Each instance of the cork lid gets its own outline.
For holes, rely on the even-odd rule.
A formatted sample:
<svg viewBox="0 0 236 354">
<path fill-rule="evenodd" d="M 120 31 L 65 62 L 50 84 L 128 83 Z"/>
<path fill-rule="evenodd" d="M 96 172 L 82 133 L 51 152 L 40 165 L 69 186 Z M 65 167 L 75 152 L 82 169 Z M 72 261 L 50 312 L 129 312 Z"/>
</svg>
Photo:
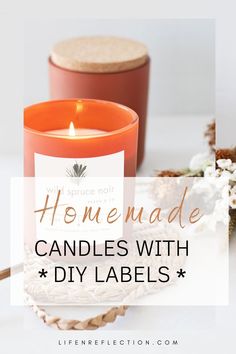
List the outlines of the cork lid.
<svg viewBox="0 0 236 354">
<path fill-rule="evenodd" d="M 147 60 L 148 53 L 145 45 L 139 42 L 124 38 L 96 36 L 98 37 L 82 37 L 70 39 L 57 43 L 53 48 L 51 52 L 51 59 L 53 63 L 59 66 L 70 70 L 91 73 L 100 73 L 119 72 L 134 69 L 144 64 Z"/>
</svg>

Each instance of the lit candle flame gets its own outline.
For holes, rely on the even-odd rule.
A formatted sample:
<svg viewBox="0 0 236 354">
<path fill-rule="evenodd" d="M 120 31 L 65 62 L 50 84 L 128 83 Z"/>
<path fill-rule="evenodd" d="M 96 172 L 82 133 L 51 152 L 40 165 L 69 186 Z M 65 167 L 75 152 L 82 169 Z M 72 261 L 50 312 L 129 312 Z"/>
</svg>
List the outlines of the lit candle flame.
<svg viewBox="0 0 236 354">
<path fill-rule="evenodd" d="M 69 136 L 74 137 L 72 136 L 76 136 L 76 131 L 73 123 L 71 120 L 69 127 Z M 76 115 L 83 110 L 83 104 L 81 100 L 78 100 L 76 104 Z"/>
<path fill-rule="evenodd" d="M 73 122 L 71 120 L 69 127 L 69 136 L 76 136 L 76 134 Z"/>
</svg>

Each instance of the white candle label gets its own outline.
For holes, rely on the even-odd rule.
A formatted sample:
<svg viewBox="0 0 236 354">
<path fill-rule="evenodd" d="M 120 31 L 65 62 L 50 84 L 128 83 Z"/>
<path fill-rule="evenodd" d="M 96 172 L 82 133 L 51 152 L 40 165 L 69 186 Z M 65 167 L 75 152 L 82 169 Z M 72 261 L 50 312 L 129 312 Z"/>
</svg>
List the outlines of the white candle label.
<svg viewBox="0 0 236 354">
<path fill-rule="evenodd" d="M 68 177 L 72 176 L 81 178 L 85 176 L 90 177 L 124 177 L 124 150 L 116 153 L 102 156 L 95 157 L 77 158 L 57 157 L 44 155 L 35 153 L 35 177 Z"/>
<path fill-rule="evenodd" d="M 37 216 L 36 221 L 36 230 L 37 238 L 51 242 L 56 239 L 59 244 L 63 244 L 64 240 L 82 239 L 90 242 L 94 240 L 99 244 L 104 242 L 107 238 L 117 239 L 123 236 L 123 225 L 122 218 L 119 222 L 109 224 L 102 221 L 98 222 L 83 223 L 79 218 L 86 207 L 92 207 L 92 215 L 96 212 L 98 208 L 101 208 L 101 214 L 115 207 L 119 209 L 119 212 L 123 213 L 123 187 L 124 165 L 124 151 L 100 157 L 84 158 L 61 158 L 35 154 L 35 196 L 35 210 L 41 209 L 45 204 L 45 199 L 47 195 L 49 196 L 48 203 L 53 208 L 59 196 L 58 205 L 52 226 L 52 215 L 51 210 L 45 214 L 43 224 Z M 65 223 L 65 211 L 67 207 L 73 208 L 69 212 L 76 216 L 74 221 L 69 223 Z M 72 220 L 71 215 L 67 215 L 67 219 Z M 60 197 L 58 193 L 60 190 Z"/>
</svg>

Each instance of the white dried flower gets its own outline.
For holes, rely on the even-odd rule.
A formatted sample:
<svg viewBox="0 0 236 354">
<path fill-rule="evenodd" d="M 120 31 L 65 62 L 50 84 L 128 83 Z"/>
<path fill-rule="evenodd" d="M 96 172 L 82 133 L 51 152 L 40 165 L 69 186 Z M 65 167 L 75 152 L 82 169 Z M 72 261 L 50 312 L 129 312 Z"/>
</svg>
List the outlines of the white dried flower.
<svg viewBox="0 0 236 354">
<path fill-rule="evenodd" d="M 236 209 L 236 195 L 234 194 L 230 196 L 229 199 L 229 204 L 232 209 Z"/>
<path fill-rule="evenodd" d="M 215 177 L 216 175 L 216 171 L 214 166 L 210 166 L 206 167 L 206 168 L 204 172 L 204 176 L 207 177 Z"/>
<path fill-rule="evenodd" d="M 230 180 L 231 183 L 235 183 L 236 181 L 236 173 L 234 176 L 232 173 Z"/>
<path fill-rule="evenodd" d="M 235 172 L 236 170 L 236 163 L 235 162 L 231 164 L 227 169 L 231 172 Z"/>
<path fill-rule="evenodd" d="M 213 163 L 212 158 L 208 153 L 200 153 L 195 155 L 194 155 L 191 160 L 189 166 L 190 170 L 192 171 L 205 170 L 205 168 Z"/>
<path fill-rule="evenodd" d="M 233 187 L 232 186 L 230 192 L 232 196 L 233 195 L 235 194 L 236 196 L 236 186 L 235 184 Z"/>
<path fill-rule="evenodd" d="M 216 177 L 220 177 L 222 172 L 222 170 L 220 169 L 216 169 L 215 171 L 215 175 Z"/>
<path fill-rule="evenodd" d="M 217 231 L 216 230 L 218 223 L 222 223 L 225 225 L 227 225 L 229 221 L 229 215 L 228 211 L 226 207 L 226 199 L 220 199 L 215 201 L 215 205 L 214 209 L 211 214 L 207 214 L 202 217 L 199 223 L 198 228 L 200 225 L 203 231 L 205 227 L 206 228 L 210 230 L 215 231 Z"/>
<path fill-rule="evenodd" d="M 230 180 L 232 176 L 232 175 L 229 171 L 225 170 L 224 169 L 221 173 L 221 177 L 224 177 Z"/>
<path fill-rule="evenodd" d="M 227 185 L 226 185 L 223 187 L 221 195 L 224 200 L 228 200 L 229 195 L 230 191 L 230 187 L 228 183 Z"/>
<path fill-rule="evenodd" d="M 228 169 L 232 164 L 232 163 L 231 159 L 219 159 L 218 161 L 217 159 L 217 164 L 219 168 L 224 169 Z"/>
</svg>

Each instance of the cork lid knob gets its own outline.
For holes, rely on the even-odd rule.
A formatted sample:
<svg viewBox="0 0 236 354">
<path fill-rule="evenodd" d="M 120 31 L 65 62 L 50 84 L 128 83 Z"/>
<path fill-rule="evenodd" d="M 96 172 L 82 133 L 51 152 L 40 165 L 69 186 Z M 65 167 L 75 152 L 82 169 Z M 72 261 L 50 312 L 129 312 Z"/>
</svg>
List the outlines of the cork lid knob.
<svg viewBox="0 0 236 354">
<path fill-rule="evenodd" d="M 94 37 L 82 37 L 70 39 L 55 44 L 51 52 L 51 59 L 54 64 L 63 68 L 75 71 L 91 73 L 104 73 L 119 72 L 134 69 L 142 65 L 147 61 L 148 53 L 146 46 L 139 42 L 125 38 L 96 36 Z"/>
</svg>

